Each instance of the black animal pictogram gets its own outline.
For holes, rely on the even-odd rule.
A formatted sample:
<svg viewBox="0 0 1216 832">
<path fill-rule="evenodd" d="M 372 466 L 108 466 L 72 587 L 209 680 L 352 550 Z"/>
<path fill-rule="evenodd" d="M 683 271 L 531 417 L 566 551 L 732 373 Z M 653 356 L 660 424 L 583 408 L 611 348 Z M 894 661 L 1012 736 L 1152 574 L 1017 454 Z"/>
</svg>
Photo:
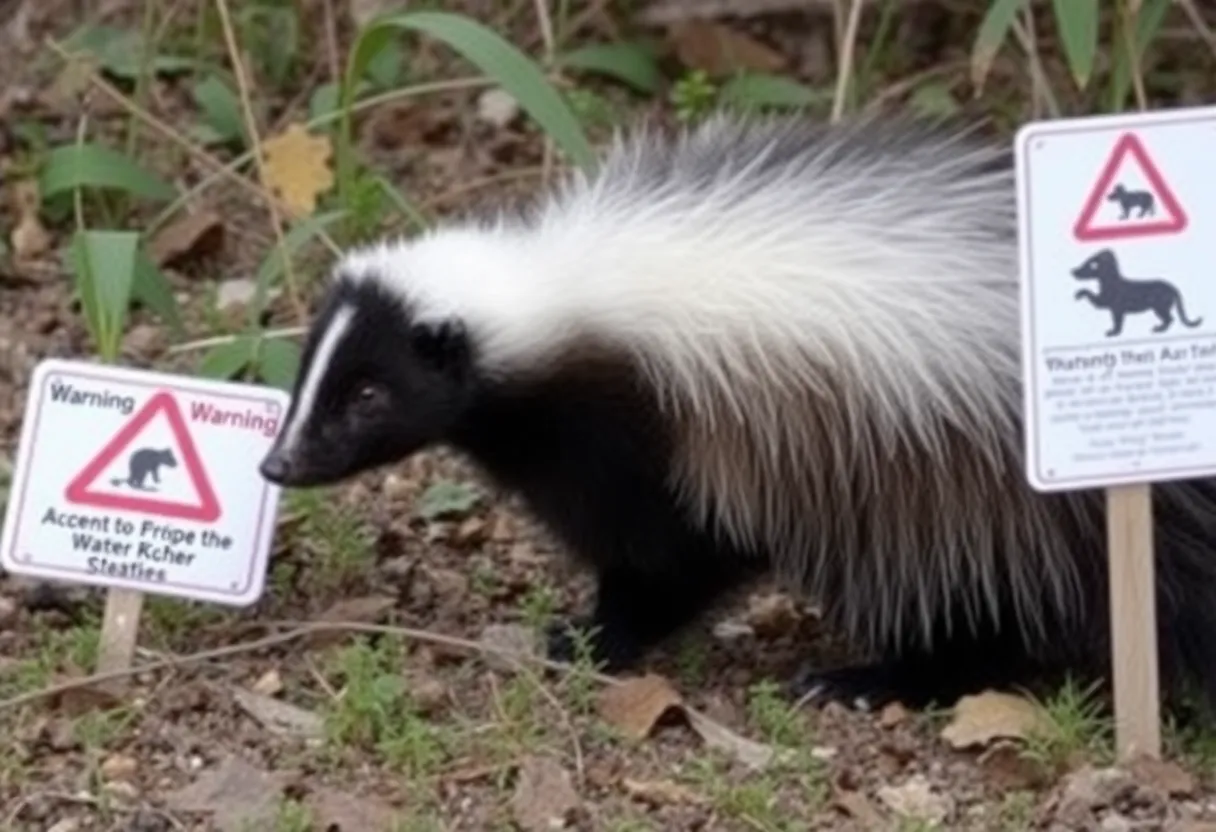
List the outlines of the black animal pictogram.
<svg viewBox="0 0 1216 832">
<path fill-rule="evenodd" d="M 174 468 L 178 465 L 172 449 L 141 448 L 135 451 L 128 459 L 128 477 L 111 480 L 113 486 L 125 485 L 139 490 L 153 491 L 156 489 L 146 484 L 149 477 L 154 484 L 160 485 L 159 473 L 162 467 Z"/>
<path fill-rule="evenodd" d="M 1121 334 L 1125 317 L 1130 314 L 1152 311 L 1160 321 L 1152 330 L 1158 333 L 1166 331 L 1173 322 L 1172 313 L 1176 307 L 1178 317 L 1185 326 L 1193 328 L 1202 325 L 1202 318 L 1192 321 L 1186 316 L 1181 293 L 1172 283 L 1162 279 L 1130 279 L 1122 275 L 1115 253 L 1109 249 L 1101 249 L 1071 271 L 1077 280 L 1093 279 L 1098 281 L 1098 293 L 1085 289 L 1077 290 L 1075 300 L 1087 299 L 1096 308 L 1109 310 L 1114 325 L 1106 333 L 1107 337 Z"/>
<path fill-rule="evenodd" d="M 1106 196 L 1106 200 L 1110 202 L 1117 202 L 1121 208 L 1120 220 L 1128 219 L 1133 209 L 1138 209 L 1137 218 L 1155 215 L 1155 197 L 1151 191 L 1135 191 L 1127 190 L 1121 183 L 1116 185 Z"/>
</svg>

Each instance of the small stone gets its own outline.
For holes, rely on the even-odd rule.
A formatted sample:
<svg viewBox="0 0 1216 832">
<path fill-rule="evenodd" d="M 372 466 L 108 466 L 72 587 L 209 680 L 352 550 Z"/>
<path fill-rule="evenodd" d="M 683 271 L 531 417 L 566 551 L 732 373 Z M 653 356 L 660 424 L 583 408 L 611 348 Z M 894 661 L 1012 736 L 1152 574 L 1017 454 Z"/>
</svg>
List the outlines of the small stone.
<svg viewBox="0 0 1216 832">
<path fill-rule="evenodd" d="M 138 770 L 138 763 L 136 759 L 128 755 L 122 754 L 112 754 L 102 762 L 101 771 L 103 778 L 109 781 L 128 780 L 132 779 Z"/>
</svg>

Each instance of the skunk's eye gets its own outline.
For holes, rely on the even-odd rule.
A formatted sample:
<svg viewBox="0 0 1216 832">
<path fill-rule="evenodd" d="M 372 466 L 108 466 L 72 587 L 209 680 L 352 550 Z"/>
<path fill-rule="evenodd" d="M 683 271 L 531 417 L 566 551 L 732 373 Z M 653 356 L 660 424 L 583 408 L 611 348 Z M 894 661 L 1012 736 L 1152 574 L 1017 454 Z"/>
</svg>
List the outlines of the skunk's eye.
<svg viewBox="0 0 1216 832">
<path fill-rule="evenodd" d="M 384 388 L 377 384 L 368 382 L 359 385 L 355 388 L 354 399 L 353 397 L 354 404 L 362 408 L 379 405 L 385 398 L 386 394 Z"/>
</svg>

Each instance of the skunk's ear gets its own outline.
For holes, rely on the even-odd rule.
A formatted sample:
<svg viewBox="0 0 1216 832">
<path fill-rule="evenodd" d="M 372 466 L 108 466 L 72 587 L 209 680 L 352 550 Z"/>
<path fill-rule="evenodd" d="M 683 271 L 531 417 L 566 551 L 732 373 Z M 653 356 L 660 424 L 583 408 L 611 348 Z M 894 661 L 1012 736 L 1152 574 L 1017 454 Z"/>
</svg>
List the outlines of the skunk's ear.
<svg viewBox="0 0 1216 832">
<path fill-rule="evenodd" d="M 463 322 L 457 318 L 444 318 L 446 319 L 416 322 L 411 329 L 411 345 L 416 355 L 429 363 L 439 367 L 449 367 L 462 365 L 468 353 L 467 331 Z"/>
</svg>

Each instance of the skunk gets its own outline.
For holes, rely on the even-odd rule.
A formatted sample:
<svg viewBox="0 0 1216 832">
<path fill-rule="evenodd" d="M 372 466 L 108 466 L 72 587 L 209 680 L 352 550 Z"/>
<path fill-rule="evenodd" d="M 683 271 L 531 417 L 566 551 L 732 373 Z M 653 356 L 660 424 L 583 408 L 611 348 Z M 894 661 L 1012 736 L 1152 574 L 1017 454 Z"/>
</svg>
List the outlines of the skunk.
<svg viewBox="0 0 1216 832">
<path fill-rule="evenodd" d="M 634 666 L 655 645 L 763 574 L 821 607 L 824 620 L 868 654 L 858 665 L 795 667 L 789 692 L 807 701 L 873 708 L 895 699 L 917 708 L 987 687 L 1022 685 L 1041 672 L 1109 672 L 1104 497 L 1100 491 L 1034 492 L 1024 477 L 1015 192 L 1011 152 L 966 130 L 908 119 L 868 117 L 826 126 L 795 116 L 746 119 L 720 114 L 674 135 L 643 126 L 615 137 L 593 171 L 577 171 L 525 207 L 451 220 L 410 240 L 381 241 L 341 256 L 308 336 L 284 425 L 259 472 L 284 488 L 331 484 L 441 444 L 462 453 L 499 485 L 517 494 L 597 581 L 594 608 L 571 623 L 590 630 L 593 658 L 615 672 Z M 1216 696 L 1216 487 L 1204 479 L 1155 487 L 1162 683 L 1194 682 Z M 565 625 L 550 633 L 550 655 L 569 659 L 574 637 Z"/>
</svg>

